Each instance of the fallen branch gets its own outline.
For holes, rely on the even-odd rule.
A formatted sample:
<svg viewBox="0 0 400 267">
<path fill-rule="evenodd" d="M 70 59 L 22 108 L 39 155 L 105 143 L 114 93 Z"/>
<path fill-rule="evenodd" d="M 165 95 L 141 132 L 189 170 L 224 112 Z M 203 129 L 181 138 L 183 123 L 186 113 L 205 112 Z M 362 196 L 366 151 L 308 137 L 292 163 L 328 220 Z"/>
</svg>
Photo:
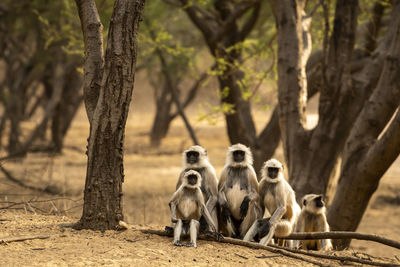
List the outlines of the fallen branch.
<svg viewBox="0 0 400 267">
<path fill-rule="evenodd" d="M 284 237 L 278 237 L 282 239 L 299 240 L 325 239 L 352 239 L 365 240 L 377 242 L 385 245 L 400 249 L 400 242 L 383 237 L 377 235 L 343 231 L 334 231 L 330 232 L 318 232 L 296 233 L 292 233 L 291 235 Z"/>
<path fill-rule="evenodd" d="M 260 244 L 227 237 L 222 238 L 219 242 L 232 244 L 251 248 L 258 249 L 263 249 L 273 253 L 279 253 L 283 255 L 301 260 L 320 266 L 331 266 L 328 264 L 322 263 L 322 262 L 303 257 L 296 254 L 302 254 L 311 257 L 321 258 L 333 260 L 342 261 L 352 262 L 371 265 L 376 266 L 382 266 L 386 267 L 391 266 L 400 266 L 393 263 L 387 263 L 357 258 L 358 257 L 328 255 L 326 254 L 293 249 L 271 245 L 265 246 Z M 166 232 L 161 230 L 143 229 L 145 230 L 139 230 L 143 233 L 160 235 L 161 236 L 172 236 L 172 234 Z M 200 235 L 199 239 L 205 240 L 218 241 L 214 237 L 207 235 Z M 295 236 L 295 238 L 301 238 L 296 236 Z M 323 239 L 328 237 L 324 237 Z"/>
<path fill-rule="evenodd" d="M 281 247 L 276 245 L 268 245 L 275 248 L 280 248 L 290 252 L 301 254 L 314 257 L 329 259 L 341 261 L 354 262 L 363 264 L 367 264 L 377 266 L 400 266 L 393 263 L 386 263 L 369 260 L 364 259 L 356 257 L 347 256 L 343 256 L 331 255 L 315 252 L 310 251 L 293 249 L 285 247 Z"/>
<path fill-rule="evenodd" d="M 46 239 L 50 237 L 49 235 L 37 235 L 33 236 L 29 236 L 13 237 L 12 237 L 0 239 L 0 244 L 14 242 L 30 240 L 37 239 Z"/>
<path fill-rule="evenodd" d="M 326 267 L 331 265 L 320 262 L 312 259 L 306 258 L 291 252 L 284 250 L 280 248 L 275 248 L 262 245 L 257 243 L 253 243 L 237 239 L 230 238 L 225 236 L 222 240 L 218 241 L 213 237 L 209 235 L 199 235 L 199 239 L 218 242 L 232 244 L 252 248 L 259 249 L 263 249 L 273 253 L 278 253 L 286 256 L 304 261 L 315 265 L 320 266 Z M 147 234 L 153 234 L 163 236 L 167 236 L 171 237 L 173 235 L 161 230 L 144 229 L 140 232 Z"/>
</svg>

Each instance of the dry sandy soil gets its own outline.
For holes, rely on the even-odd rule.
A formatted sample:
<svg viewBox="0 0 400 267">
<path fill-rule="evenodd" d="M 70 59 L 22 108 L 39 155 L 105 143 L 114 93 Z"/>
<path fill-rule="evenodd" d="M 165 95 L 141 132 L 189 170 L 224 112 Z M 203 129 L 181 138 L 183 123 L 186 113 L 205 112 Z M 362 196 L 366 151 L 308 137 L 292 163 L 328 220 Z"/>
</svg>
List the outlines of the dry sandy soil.
<svg viewBox="0 0 400 267">
<path fill-rule="evenodd" d="M 171 242 L 171 238 L 162 237 L 155 235 L 143 234 L 136 230 L 129 230 L 122 232 L 108 231 L 104 233 L 83 230 L 77 231 L 59 225 L 75 221 L 71 218 L 60 216 L 27 215 L 19 213 L 0 212 L 1 218 L 10 220 L 1 224 L 1 233 L 13 236 L 40 234 L 50 235 L 49 239 L 15 242 L 1 245 L 0 252 L 0 266 L 95 266 L 99 265 L 114 266 L 163 266 L 167 265 L 176 266 L 221 266 L 244 265 L 273 266 L 312 266 L 312 264 L 265 251 L 207 241 L 199 241 L 198 248 L 174 247 Z M 321 261 L 334 266 L 335 262 Z"/>
<path fill-rule="evenodd" d="M 43 153 L 30 154 L 23 160 L 2 162 L 2 166 L 8 170 L 12 175 L 28 185 L 58 192 L 56 196 L 24 188 L 6 178 L 4 174 L 0 172 L 0 219 L 9 219 L 0 223 L 0 237 L 40 234 L 49 234 L 51 238 L 43 240 L 34 240 L 0 245 L 0 266 L 74 266 L 97 265 L 127 266 L 136 265 L 231 265 L 236 264 L 278 266 L 306 266 L 307 263 L 282 256 L 260 259 L 255 256 L 274 256 L 268 252 L 213 242 L 200 241 L 197 249 L 176 247 L 172 246 L 170 238 L 142 234 L 138 231 L 112 232 L 101 233 L 88 231 L 77 231 L 57 225 L 77 221 L 81 213 L 83 191 L 86 167 L 85 147 L 89 129 L 84 109 L 82 107 L 65 139 L 65 148 L 62 155 L 51 155 Z M 173 124 L 167 138 L 159 149 L 150 149 L 148 143 L 148 134 L 152 118 L 152 108 L 148 109 L 149 98 L 140 94 L 140 87 L 134 96 L 135 106 L 129 116 L 126 131 L 125 158 L 124 208 L 125 220 L 136 228 L 151 228 L 160 229 L 169 223 L 169 210 L 167 204 L 173 192 L 181 166 L 181 153 L 191 142 L 180 120 L 176 120 Z M 385 175 L 359 227 L 358 232 L 378 234 L 400 241 L 400 162 L 399 158 Z M 189 113 L 201 144 L 207 148 L 211 162 L 219 174 L 224 164 L 228 142 L 222 118 L 217 118 L 215 126 L 195 120 L 197 111 L 194 107 Z M 354 251 L 365 252 L 376 256 L 393 258 L 400 255 L 400 251 L 370 242 L 354 241 L 348 254 Z M 257 111 L 255 115 L 259 129 L 267 120 L 267 112 Z M 281 148 L 275 156 L 282 160 Z M 33 127 L 27 123 L 24 128 Z"/>
</svg>

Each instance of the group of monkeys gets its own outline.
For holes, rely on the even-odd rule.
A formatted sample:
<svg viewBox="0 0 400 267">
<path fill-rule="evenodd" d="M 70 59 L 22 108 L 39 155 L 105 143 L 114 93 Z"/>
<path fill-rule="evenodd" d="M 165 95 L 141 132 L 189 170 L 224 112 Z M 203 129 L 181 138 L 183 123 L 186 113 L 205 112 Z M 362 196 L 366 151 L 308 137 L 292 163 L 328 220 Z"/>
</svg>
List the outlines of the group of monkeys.
<svg viewBox="0 0 400 267">
<path fill-rule="evenodd" d="M 332 248 L 330 239 L 318 240 L 286 241 L 278 238 L 290 235 L 291 231 L 300 232 L 328 232 L 329 228 L 326 217 L 325 206 L 321 195 L 309 194 L 302 199 L 302 210 L 296 201 L 295 193 L 284 177 L 282 164 L 277 159 L 271 159 L 265 162 L 261 171 L 262 178 L 259 183 L 254 169 L 252 154 L 249 148 L 241 144 L 236 144 L 229 147 L 224 168 L 218 181 L 215 170 L 208 160 L 207 152 L 203 147 L 196 145 L 184 151 L 183 156 L 183 170 L 180 175 L 173 195 L 169 203 L 171 214 L 172 230 L 174 236 L 173 245 L 182 246 L 181 234 L 190 235 L 190 242 L 185 245 L 197 247 L 197 236 L 199 232 L 207 232 L 220 233 L 225 236 L 238 238 L 248 241 L 254 241 L 264 245 L 276 242 L 280 245 L 286 245 L 290 247 L 319 250 L 328 250 Z"/>
</svg>

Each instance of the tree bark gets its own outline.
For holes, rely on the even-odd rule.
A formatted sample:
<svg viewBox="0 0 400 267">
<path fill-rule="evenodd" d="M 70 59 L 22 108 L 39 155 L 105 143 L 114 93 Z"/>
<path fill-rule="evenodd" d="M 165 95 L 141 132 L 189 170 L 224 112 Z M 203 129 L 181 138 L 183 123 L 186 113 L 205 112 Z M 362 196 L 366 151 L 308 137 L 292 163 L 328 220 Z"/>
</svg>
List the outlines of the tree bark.
<svg viewBox="0 0 400 267">
<path fill-rule="evenodd" d="M 333 170 L 339 157 L 351 125 L 357 114 L 357 109 L 352 113 L 347 112 L 352 106 L 354 97 L 352 93 L 350 70 L 356 24 L 358 1 L 337 1 L 334 28 L 329 47 L 327 76 L 328 86 L 320 86 L 319 120 L 317 126 L 311 130 L 305 130 L 305 110 L 307 86 L 304 65 L 307 59 L 306 55 L 303 51 L 303 45 L 304 41 L 301 37 L 301 25 L 304 29 L 304 21 L 301 16 L 303 8 L 303 1 L 273 1 L 273 7 L 278 29 L 278 79 L 280 118 L 280 123 L 285 156 L 288 167 L 290 181 L 299 198 L 308 193 L 318 193 L 325 194 L 332 177 Z M 361 107 L 357 105 L 358 113 Z"/>
<path fill-rule="evenodd" d="M 91 126 L 88 147 L 88 158 L 86 180 L 84 194 L 84 203 L 82 217 L 75 227 L 79 229 L 92 229 L 97 230 L 116 229 L 119 221 L 123 219 L 122 206 L 122 184 L 124 179 L 123 154 L 124 131 L 133 89 L 137 47 L 136 42 L 138 28 L 144 6 L 144 0 L 116 0 L 110 24 L 105 60 L 104 73 L 102 73 L 101 66 L 93 65 L 94 62 L 103 62 L 101 52 L 101 34 L 97 11 L 94 1 L 84 1 L 76 0 L 80 16 L 85 39 L 85 86 L 93 84 L 99 77 L 103 77 L 97 98 L 95 90 L 92 94 L 85 94 L 85 101 Z M 94 50 L 100 53 L 92 53 L 90 41 L 95 44 Z M 90 113 L 93 106 L 96 106 L 91 117 Z M 95 17 L 94 23 L 89 21 Z"/>
<path fill-rule="evenodd" d="M 307 133 L 304 128 L 306 120 L 305 114 L 306 100 L 306 93 L 304 71 L 305 66 L 304 61 L 308 60 L 302 58 L 303 52 L 302 27 L 302 16 L 304 1 L 286 0 L 288 1 L 272 1 L 271 3 L 275 17 L 278 34 L 278 89 L 279 111 L 279 118 L 281 133 L 286 161 L 288 165 L 289 175 L 290 179 L 293 179 L 293 175 L 296 156 L 301 154 L 306 144 Z"/>
<path fill-rule="evenodd" d="M 84 0 L 75 0 L 77 4 L 81 23 L 85 46 L 85 65 L 84 72 L 83 87 L 86 111 L 90 123 L 93 117 L 94 111 L 96 107 L 102 83 L 102 79 L 104 66 L 103 41 L 102 36 L 102 29 L 103 29 L 97 10 L 95 2 L 91 0 L 88 1 Z"/>
<path fill-rule="evenodd" d="M 392 19 L 387 34 L 392 35 L 390 48 L 386 53 L 382 72 L 377 87 L 363 108 L 354 125 L 348 139 L 343 155 L 343 161 L 338 188 L 333 202 L 328 214 L 328 220 L 333 230 L 356 230 L 372 195 L 378 187 L 380 179 L 384 173 L 394 161 L 400 153 L 400 112 L 398 111 L 400 100 L 400 19 L 398 15 L 400 11 L 400 1 L 397 1 L 392 14 Z M 336 242 L 340 249 L 349 246 L 349 241 Z"/>
</svg>

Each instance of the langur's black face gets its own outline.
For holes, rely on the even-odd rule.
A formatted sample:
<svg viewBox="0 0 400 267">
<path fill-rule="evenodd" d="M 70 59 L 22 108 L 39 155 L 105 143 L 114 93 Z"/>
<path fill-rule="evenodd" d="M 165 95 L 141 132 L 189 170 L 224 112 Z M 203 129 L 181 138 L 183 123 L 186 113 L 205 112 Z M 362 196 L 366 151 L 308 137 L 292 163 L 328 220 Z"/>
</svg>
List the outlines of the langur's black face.
<svg viewBox="0 0 400 267">
<path fill-rule="evenodd" d="M 314 199 L 314 200 L 316 207 L 321 208 L 324 206 L 324 202 L 322 200 L 322 196 L 319 196 Z"/>
<path fill-rule="evenodd" d="M 195 185 L 197 183 L 197 179 L 198 179 L 196 175 L 192 174 L 190 175 L 188 175 L 187 180 L 188 180 L 188 184 L 191 185 Z"/>
<path fill-rule="evenodd" d="M 237 151 L 233 151 L 233 158 L 234 162 L 243 162 L 245 158 L 245 152 L 241 150 L 235 150 Z"/>
<path fill-rule="evenodd" d="M 267 172 L 268 170 L 268 177 L 272 178 L 273 179 L 278 177 L 279 172 L 279 168 L 273 167 L 268 167 Z"/>
<path fill-rule="evenodd" d="M 195 151 L 190 151 L 186 152 L 186 155 L 187 163 L 191 164 L 195 164 L 198 163 L 199 159 L 199 152 Z"/>
</svg>

